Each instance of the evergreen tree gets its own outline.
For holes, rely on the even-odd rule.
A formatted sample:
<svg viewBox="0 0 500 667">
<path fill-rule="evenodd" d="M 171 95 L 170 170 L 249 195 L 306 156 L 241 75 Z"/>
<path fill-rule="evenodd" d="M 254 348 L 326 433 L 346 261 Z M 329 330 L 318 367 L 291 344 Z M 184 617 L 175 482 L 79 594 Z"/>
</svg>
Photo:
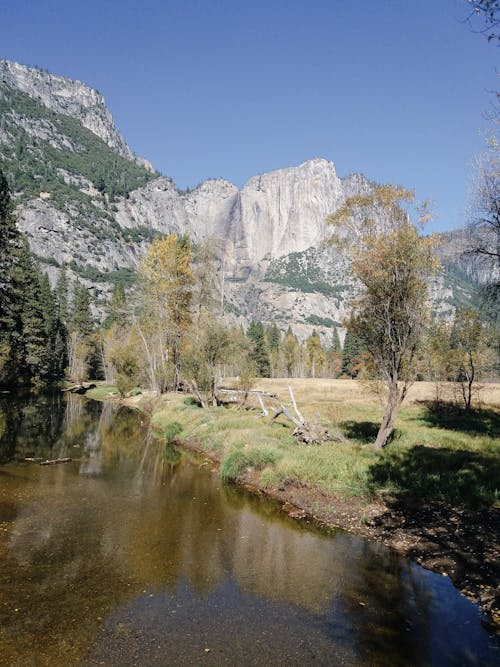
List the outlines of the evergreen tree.
<svg viewBox="0 0 500 667">
<path fill-rule="evenodd" d="M 252 343 L 252 348 L 250 356 L 255 365 L 259 377 L 270 377 L 270 361 L 265 337 L 263 324 L 260 321 L 256 323 L 252 321 L 249 326 L 247 334 Z"/>
<path fill-rule="evenodd" d="M 0 383 L 8 383 L 14 371 L 16 353 L 15 346 L 15 332 L 17 320 L 17 299 L 13 283 L 13 274 L 18 258 L 18 254 L 21 242 L 21 236 L 12 213 L 13 209 L 8 184 L 2 172 L 0 170 Z"/>
<path fill-rule="evenodd" d="M 268 344 L 270 350 L 274 351 L 278 351 L 280 347 L 281 339 L 281 335 L 279 330 L 275 323 L 273 323 L 267 328 L 266 335 L 267 340 Z"/>
<path fill-rule="evenodd" d="M 60 270 L 55 289 L 56 298 L 58 309 L 58 319 L 67 329 L 69 321 L 68 295 L 69 289 L 69 284 L 66 269 L 67 268 L 63 265 Z"/>
<path fill-rule="evenodd" d="M 52 335 L 56 327 L 58 316 L 57 309 L 58 311 L 57 304 L 53 295 L 48 276 L 45 272 L 41 277 L 40 282 L 40 301 L 44 316 L 46 331 L 50 338 Z"/>
<path fill-rule="evenodd" d="M 19 333 L 19 346 L 22 351 L 22 356 L 20 362 L 20 375 L 35 386 L 39 386 L 48 380 L 50 364 L 48 346 L 49 335 L 47 329 L 48 325 L 45 313 L 42 292 L 42 278 L 38 264 L 31 255 L 26 241 L 24 239 L 19 252 L 19 259 L 14 274 L 14 283 L 20 296 L 19 302 L 19 317 L 17 329 Z"/>
<path fill-rule="evenodd" d="M 330 349 L 329 351 L 336 352 L 341 352 L 342 350 L 339 337 L 338 332 L 336 327 L 334 327 L 332 333 L 332 340 L 331 344 Z"/>
<path fill-rule="evenodd" d="M 298 359 L 300 350 L 298 342 L 292 330 L 291 326 L 289 326 L 282 344 L 282 350 L 287 376 L 292 378 Z"/>
<path fill-rule="evenodd" d="M 344 342 L 344 346 L 342 352 L 342 374 L 347 375 L 353 378 L 356 377 L 359 371 L 357 365 L 358 358 L 361 351 L 361 344 L 358 338 L 348 330 Z"/>
<path fill-rule="evenodd" d="M 116 284 L 114 288 L 112 296 L 107 305 L 107 315 L 104 324 L 104 328 L 110 328 L 114 323 L 118 326 L 124 326 L 128 320 L 126 297 L 124 288 L 122 284 Z"/>
<path fill-rule="evenodd" d="M 58 301 L 56 297 L 56 293 L 52 291 L 47 274 L 43 274 L 41 281 L 40 298 L 44 315 L 47 337 L 48 381 L 52 383 L 61 380 L 64 376 L 64 372 L 67 362 L 67 332 L 65 327 L 60 318 L 60 309 Z"/>
<path fill-rule="evenodd" d="M 266 339 L 269 351 L 269 356 L 271 372 L 272 377 L 279 375 L 280 356 L 281 338 L 281 333 L 277 326 L 274 323 L 266 328 Z"/>
<path fill-rule="evenodd" d="M 78 282 L 75 286 L 73 300 L 69 330 L 72 332 L 76 332 L 85 337 L 89 336 L 93 333 L 94 325 L 90 305 L 90 299 L 88 290 L 85 286 Z"/>
</svg>

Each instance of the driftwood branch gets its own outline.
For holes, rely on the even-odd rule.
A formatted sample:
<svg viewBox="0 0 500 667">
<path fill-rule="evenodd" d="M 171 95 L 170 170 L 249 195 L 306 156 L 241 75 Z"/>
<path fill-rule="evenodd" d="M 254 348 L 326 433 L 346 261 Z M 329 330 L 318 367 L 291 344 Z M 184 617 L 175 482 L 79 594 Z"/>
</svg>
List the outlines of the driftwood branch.
<svg viewBox="0 0 500 667">
<path fill-rule="evenodd" d="M 262 396 L 261 394 L 258 394 L 258 398 L 260 405 L 262 409 L 262 414 L 258 416 L 261 417 L 266 417 L 270 414 L 269 413 L 263 401 Z"/>
<path fill-rule="evenodd" d="M 290 411 L 283 405 L 280 406 L 271 419 L 271 423 L 275 421 L 282 414 L 294 424 L 295 428 L 293 432 L 294 437 L 300 442 L 304 444 L 319 444 L 331 440 L 340 441 L 338 437 L 331 437 L 325 427 L 321 425 L 320 421 L 319 412 L 317 421 L 310 422 L 306 420 L 298 408 L 292 388 L 289 386 L 288 388 L 293 408 L 296 416 L 292 415 Z"/>
<path fill-rule="evenodd" d="M 297 427 L 301 426 L 304 422 L 301 422 L 288 411 L 285 407 L 286 406 L 281 405 L 279 410 L 275 412 L 274 416 L 272 417 L 271 422 L 273 422 L 279 416 L 282 414 L 290 420 Z"/>
<path fill-rule="evenodd" d="M 288 388 L 293 407 L 298 418 L 302 424 L 306 422 L 303 416 L 298 409 L 293 392 L 291 386 L 289 384 Z"/>
<path fill-rule="evenodd" d="M 48 465 L 52 465 L 56 464 L 63 463 L 71 462 L 72 459 L 68 457 L 64 458 L 61 458 L 50 460 L 41 461 L 39 465 L 43 466 Z"/>
</svg>

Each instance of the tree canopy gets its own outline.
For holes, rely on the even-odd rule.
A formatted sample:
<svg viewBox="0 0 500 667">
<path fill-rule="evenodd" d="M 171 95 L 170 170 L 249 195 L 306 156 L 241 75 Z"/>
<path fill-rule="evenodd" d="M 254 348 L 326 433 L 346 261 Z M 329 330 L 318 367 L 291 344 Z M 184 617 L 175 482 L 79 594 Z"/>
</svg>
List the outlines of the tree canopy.
<svg viewBox="0 0 500 667">
<path fill-rule="evenodd" d="M 438 266 L 434 254 L 435 238 L 421 236 L 411 221 L 404 205 L 414 201 L 414 194 L 398 186 L 384 185 L 376 188 L 369 194 L 348 199 L 328 220 L 337 230 L 333 242 L 343 243 L 350 255 L 352 272 L 360 287 L 359 297 L 352 302 L 352 312 L 347 324 L 348 329 L 360 340 L 370 356 L 377 371 L 387 383 L 388 397 L 386 409 L 375 444 L 377 449 L 386 444 L 393 430 L 398 409 L 414 376 L 415 355 L 427 314 L 426 304 L 428 280 Z"/>
</svg>

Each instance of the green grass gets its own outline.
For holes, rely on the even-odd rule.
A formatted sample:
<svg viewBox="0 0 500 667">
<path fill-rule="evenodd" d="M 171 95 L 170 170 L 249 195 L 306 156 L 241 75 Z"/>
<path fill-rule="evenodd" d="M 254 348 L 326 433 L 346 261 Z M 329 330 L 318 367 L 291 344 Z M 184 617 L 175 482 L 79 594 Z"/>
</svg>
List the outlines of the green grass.
<svg viewBox="0 0 500 667">
<path fill-rule="evenodd" d="M 115 386 L 110 385 L 103 383 L 98 383 L 96 388 L 90 390 L 86 392 L 86 396 L 98 400 L 103 400 L 111 396 L 119 397 L 119 393 Z"/>
<path fill-rule="evenodd" d="M 260 471 L 260 484 L 266 488 L 278 487 L 286 479 L 298 480 L 325 492 L 347 498 L 355 496 L 369 500 L 381 493 L 403 498 L 416 498 L 428 501 L 440 501 L 472 507 L 497 505 L 500 499 L 500 447 L 497 435 L 500 413 L 492 409 L 475 412 L 472 421 L 459 410 L 453 417 L 448 414 L 443 425 L 426 403 L 412 403 L 400 411 L 394 438 L 381 453 L 371 448 L 382 413 L 382 406 L 374 399 L 344 402 L 328 412 L 328 401 L 306 404 L 303 410 L 306 415 L 316 415 L 319 406 L 325 416 L 323 420 L 330 432 L 339 431 L 349 439 L 345 443 L 331 442 L 315 446 L 299 445 L 292 435 L 292 427 L 284 422 L 256 418 L 257 411 L 240 412 L 224 408 L 202 409 L 174 395 L 153 412 L 153 423 L 162 431 L 173 419 L 182 425 L 182 437 L 195 439 L 207 452 L 216 450 L 221 459 L 221 477 L 235 479 L 249 469 Z"/>
<path fill-rule="evenodd" d="M 221 477 L 227 479 L 236 479 L 244 472 L 251 469 L 262 470 L 268 465 L 274 465 L 280 457 L 280 453 L 271 447 L 252 447 L 247 449 L 234 449 L 223 459 L 220 471 Z"/>
</svg>

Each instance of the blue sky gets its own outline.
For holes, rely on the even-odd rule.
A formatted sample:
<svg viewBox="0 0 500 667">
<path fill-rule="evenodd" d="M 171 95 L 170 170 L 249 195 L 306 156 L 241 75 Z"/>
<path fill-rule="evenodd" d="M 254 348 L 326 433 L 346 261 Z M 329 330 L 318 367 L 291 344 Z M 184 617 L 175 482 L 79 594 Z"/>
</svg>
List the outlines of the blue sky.
<svg viewBox="0 0 500 667">
<path fill-rule="evenodd" d="M 83 81 L 102 91 L 120 129 L 133 151 L 149 159 L 159 171 L 172 177 L 179 187 L 193 186 L 208 177 L 223 177 L 240 186 L 253 174 L 298 164 L 317 156 L 333 160 L 340 175 L 358 171 L 379 182 L 396 182 L 415 189 L 418 198 L 434 200 L 435 229 L 450 229 L 465 223 L 473 160 L 483 146 L 485 134 L 493 127 L 484 117 L 494 101 L 490 91 L 499 87 L 495 66 L 500 50 L 462 22 L 468 12 L 466 0 L 177 0 L 85 0 L 0 0 L 0 56 Z"/>
</svg>

